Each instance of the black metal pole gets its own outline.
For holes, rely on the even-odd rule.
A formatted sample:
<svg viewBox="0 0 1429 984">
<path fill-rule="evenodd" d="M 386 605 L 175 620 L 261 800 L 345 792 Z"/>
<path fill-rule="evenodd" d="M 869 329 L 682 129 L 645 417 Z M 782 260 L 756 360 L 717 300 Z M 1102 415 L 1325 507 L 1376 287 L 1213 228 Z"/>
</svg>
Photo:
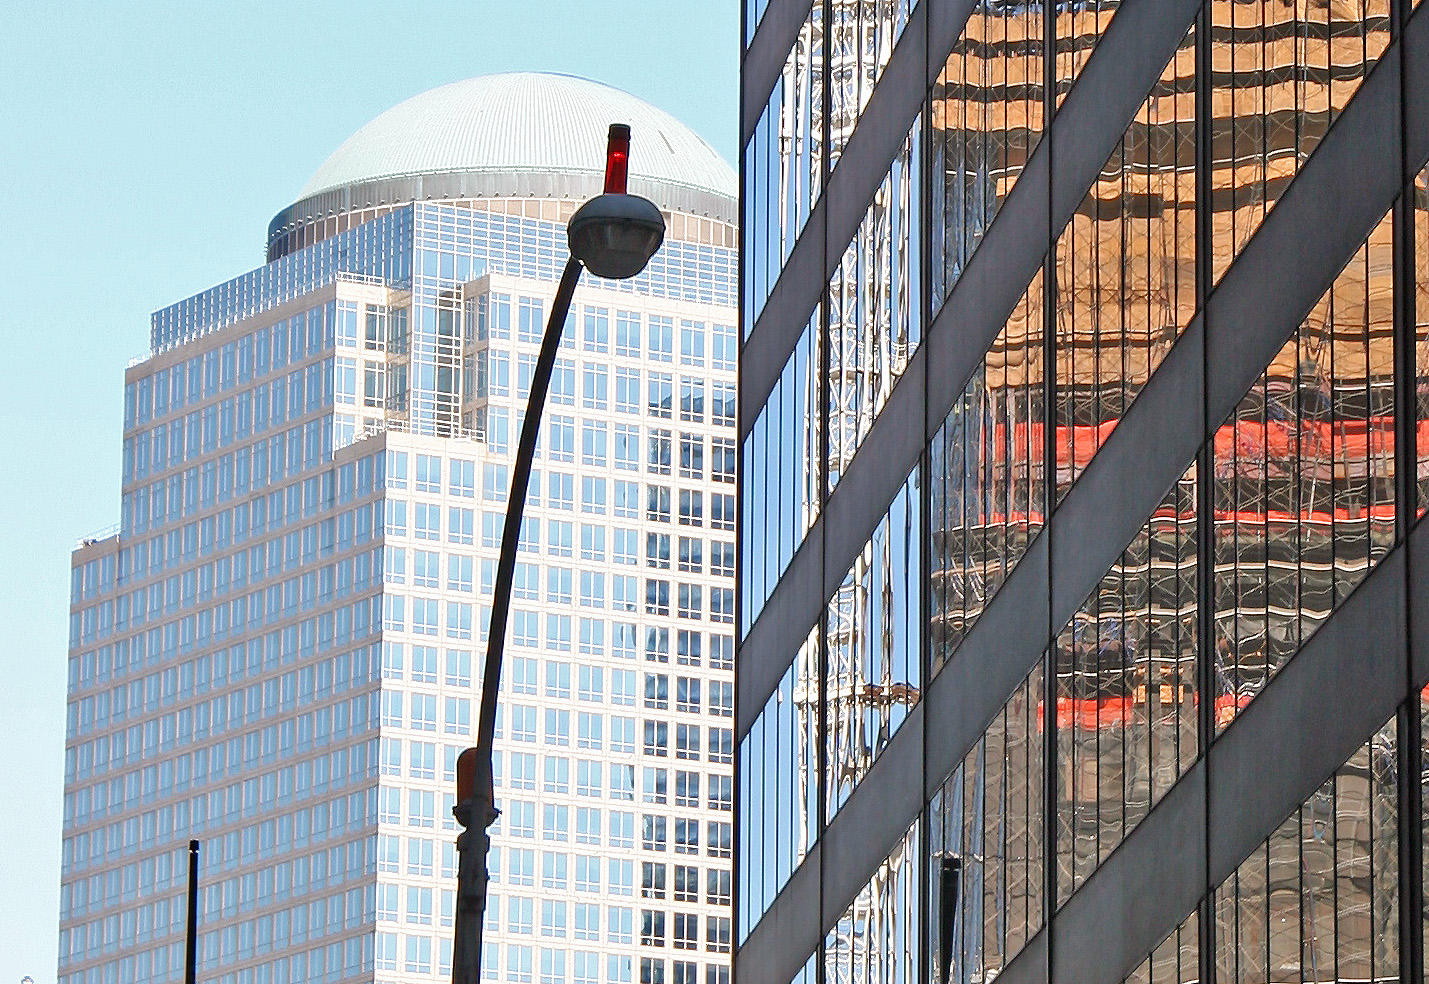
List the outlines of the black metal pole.
<svg viewBox="0 0 1429 984">
<path fill-rule="evenodd" d="M 186 954 L 185 984 L 196 984 L 196 975 L 198 940 L 197 934 L 198 922 L 198 886 L 200 841 L 191 838 L 189 845 L 188 898 Z"/>
<path fill-rule="evenodd" d="M 491 841 L 486 831 L 499 815 L 494 806 L 492 759 L 496 713 L 508 614 L 524 508 L 539 428 L 555 359 L 572 298 L 583 267 L 573 256 L 566 264 L 551 309 L 534 372 L 513 470 L 492 601 L 475 752 L 475 775 L 467 796 L 453 808 L 455 817 L 466 829 L 458 836 L 459 866 L 453 954 L 453 984 L 479 984 L 484 916 L 488 875 L 486 860 Z"/>
<path fill-rule="evenodd" d="M 955 949 L 955 931 L 960 898 L 962 857 L 954 855 L 945 855 L 939 859 L 939 953 L 938 962 L 939 974 L 936 984 L 951 984 L 950 974 L 952 959 Z"/>
</svg>

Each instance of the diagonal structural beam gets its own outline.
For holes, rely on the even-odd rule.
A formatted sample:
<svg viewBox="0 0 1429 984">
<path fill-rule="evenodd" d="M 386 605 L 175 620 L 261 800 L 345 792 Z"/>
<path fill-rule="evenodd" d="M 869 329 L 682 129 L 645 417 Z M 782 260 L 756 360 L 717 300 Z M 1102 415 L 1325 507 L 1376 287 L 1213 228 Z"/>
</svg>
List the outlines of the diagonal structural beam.
<svg viewBox="0 0 1429 984">
<path fill-rule="evenodd" d="M 926 0 L 914 8 L 828 180 L 746 340 L 740 358 L 739 415 L 741 440 L 747 437 L 853 237 L 889 167 L 974 6 L 974 0 Z"/>
<path fill-rule="evenodd" d="M 920 812 L 923 803 L 967 752 L 1048 643 L 1047 623 L 1032 613 L 1044 610 L 1050 572 L 1052 626 L 1064 625 L 1193 458 L 1201 441 L 1201 429 L 1185 422 L 1224 419 L 1399 194 L 1400 40 L 1389 48 L 1118 425 L 953 656 L 828 828 L 817 851 L 805 860 L 736 955 L 737 972 L 759 982 L 786 984 L 837 918 Z M 1429 158 L 1429 6 L 1420 6 L 1406 24 L 1403 39 L 1408 144 L 1403 155 L 1415 171 Z M 880 503 L 888 503 L 917 460 L 913 455 L 902 472 L 887 460 L 866 465 L 897 477 Z M 1199 762 L 1166 799 L 1194 798 Z M 1216 368 L 1202 417 L 1202 357 Z M 1110 30 L 1082 75 L 1083 83 L 1112 38 Z M 935 407 L 930 397 L 929 421 L 941 421 L 951 404 Z M 924 790 L 914 798 L 909 777 L 920 777 Z M 1429 670 L 1429 656 L 1416 653 L 1416 665 Z M 939 399 L 962 388 L 942 384 Z"/>
<path fill-rule="evenodd" d="M 1058 912 L 1050 937 L 1055 980 L 1085 984 L 1118 984 L 1197 907 L 1206 884 L 1222 884 L 1264 840 L 1394 714 L 1398 705 L 1429 681 L 1429 639 L 1415 632 L 1412 644 L 1405 637 L 1406 614 L 1422 624 L 1429 612 L 1429 523 L 1421 523 L 1378 566 L 1225 731 Z M 998 978 L 1004 984 L 1045 982 L 1046 927 Z M 1265 750 L 1276 748 L 1276 767 L 1265 768 Z M 1411 678 L 1406 662 L 1412 657 L 1414 669 Z"/>
<path fill-rule="evenodd" d="M 1053 120 L 972 257 L 839 482 L 741 645 L 737 734 L 745 735 L 854 561 L 1003 325 L 1045 257 L 1053 229 L 1060 229 L 1073 214 L 1186 33 L 1199 7 L 1199 0 L 1128 0 L 1119 8 Z M 741 360 L 741 399 L 747 424 L 758 414 L 758 403 L 750 410 L 750 375 L 758 361 L 750 357 L 752 338 Z M 1049 220 L 1047 188 L 1054 148 L 1057 160 Z M 813 302 L 794 328 L 794 337 L 806 322 Z M 771 370 L 777 377 L 784 360 L 781 356 Z"/>
</svg>

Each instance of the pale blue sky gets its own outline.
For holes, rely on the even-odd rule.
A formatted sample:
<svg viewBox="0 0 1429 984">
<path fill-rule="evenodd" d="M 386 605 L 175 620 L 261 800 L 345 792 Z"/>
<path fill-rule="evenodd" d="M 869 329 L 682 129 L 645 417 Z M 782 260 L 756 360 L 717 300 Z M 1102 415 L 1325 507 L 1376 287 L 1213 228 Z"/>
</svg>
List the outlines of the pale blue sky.
<svg viewBox="0 0 1429 984">
<path fill-rule="evenodd" d="M 0 984 L 11 984 L 27 973 L 44 984 L 55 979 L 69 550 L 77 538 L 118 520 L 121 378 L 127 361 L 146 352 L 151 311 L 261 264 L 266 224 L 346 135 L 390 105 L 443 82 L 502 70 L 553 70 L 591 77 L 633 92 L 685 121 L 734 163 L 737 142 L 738 0 L 469 0 L 462 2 L 103 2 L 56 4 L 24 0 L 0 5 L 0 434 L 0 725 L 7 734 L 0 760 Z"/>
</svg>

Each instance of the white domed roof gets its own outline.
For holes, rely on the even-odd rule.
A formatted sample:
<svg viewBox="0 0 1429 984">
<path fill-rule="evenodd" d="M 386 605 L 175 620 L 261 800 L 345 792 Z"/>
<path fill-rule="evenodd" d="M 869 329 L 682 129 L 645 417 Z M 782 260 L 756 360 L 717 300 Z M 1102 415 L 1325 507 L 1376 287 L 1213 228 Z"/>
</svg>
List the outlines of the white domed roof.
<svg viewBox="0 0 1429 984">
<path fill-rule="evenodd" d="M 737 194 L 736 173 L 709 144 L 672 116 L 621 90 L 578 77 L 544 73 L 506 73 L 458 81 L 419 94 L 382 113 L 348 138 L 318 169 L 298 196 L 300 200 L 330 190 L 383 179 L 447 172 L 524 172 L 594 174 L 603 173 L 608 125 L 616 121 L 630 124 L 632 132 L 630 175 L 710 192 L 733 199 Z"/>
</svg>

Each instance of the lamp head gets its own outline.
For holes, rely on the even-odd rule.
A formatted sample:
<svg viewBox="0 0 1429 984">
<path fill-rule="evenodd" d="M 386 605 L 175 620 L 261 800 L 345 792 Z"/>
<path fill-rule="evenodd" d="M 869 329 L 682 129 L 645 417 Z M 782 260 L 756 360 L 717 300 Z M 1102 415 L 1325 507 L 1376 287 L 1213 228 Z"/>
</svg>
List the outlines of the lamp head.
<svg viewBox="0 0 1429 984">
<path fill-rule="evenodd" d="M 663 242 L 665 227 L 663 216 L 655 205 L 646 199 L 626 193 L 631 128 L 623 124 L 612 124 L 609 130 L 605 184 L 605 193 L 585 203 L 572 217 L 568 224 L 568 241 L 571 254 L 596 276 L 608 279 L 627 279 L 640 273 Z"/>
</svg>

